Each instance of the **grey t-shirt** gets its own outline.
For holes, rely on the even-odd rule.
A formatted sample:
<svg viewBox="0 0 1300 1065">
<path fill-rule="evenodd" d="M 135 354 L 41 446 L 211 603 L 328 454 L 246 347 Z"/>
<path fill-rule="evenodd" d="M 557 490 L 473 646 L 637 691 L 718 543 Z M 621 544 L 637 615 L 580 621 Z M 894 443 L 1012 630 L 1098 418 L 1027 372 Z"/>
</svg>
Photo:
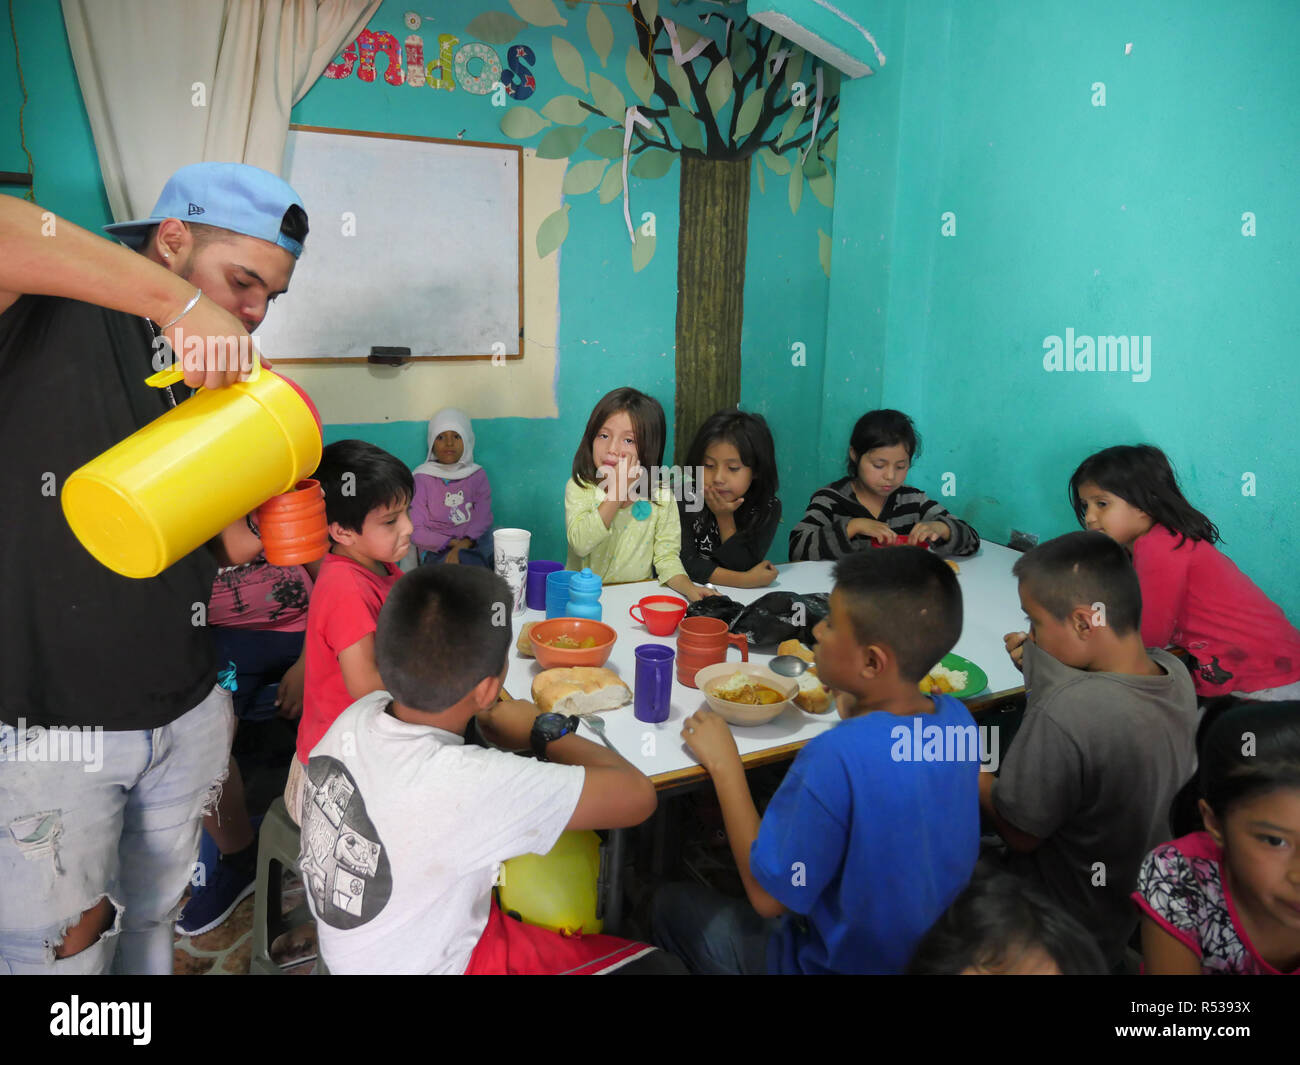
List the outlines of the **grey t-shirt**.
<svg viewBox="0 0 1300 1065">
<path fill-rule="evenodd" d="M 1142 860 L 1153 847 L 1169 839 L 1168 810 L 1173 797 L 1195 770 L 1196 695 L 1187 669 L 1163 649 L 1148 650 L 1166 674 L 1151 677 L 1081 671 L 1064 665 L 1033 643 L 1026 643 L 1023 664 L 1028 699 L 1024 721 L 1004 759 L 992 796 L 997 810 L 1011 825 L 1044 841 L 1032 854 L 1012 854 L 1011 868 L 1038 881 L 1058 903 L 1093 933 L 1111 963 L 1117 963 L 1138 920 L 1130 898 Z"/>
</svg>

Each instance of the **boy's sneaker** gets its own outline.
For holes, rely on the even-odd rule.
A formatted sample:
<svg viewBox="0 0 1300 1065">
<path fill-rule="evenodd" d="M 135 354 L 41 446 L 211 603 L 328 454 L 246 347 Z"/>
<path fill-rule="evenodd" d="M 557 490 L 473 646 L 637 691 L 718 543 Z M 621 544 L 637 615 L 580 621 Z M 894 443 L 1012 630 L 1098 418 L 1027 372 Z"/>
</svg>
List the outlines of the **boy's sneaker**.
<svg viewBox="0 0 1300 1065">
<path fill-rule="evenodd" d="M 256 879 L 257 835 L 262 816 L 251 818 L 255 841 L 248 850 L 251 860 L 246 858 L 238 863 L 232 863 L 221 855 L 208 833 L 203 833 L 199 854 L 199 866 L 205 871 L 206 883 L 194 887 L 176 922 L 176 933 L 188 936 L 197 936 L 213 930 L 226 921 L 237 906 L 255 890 Z"/>
</svg>

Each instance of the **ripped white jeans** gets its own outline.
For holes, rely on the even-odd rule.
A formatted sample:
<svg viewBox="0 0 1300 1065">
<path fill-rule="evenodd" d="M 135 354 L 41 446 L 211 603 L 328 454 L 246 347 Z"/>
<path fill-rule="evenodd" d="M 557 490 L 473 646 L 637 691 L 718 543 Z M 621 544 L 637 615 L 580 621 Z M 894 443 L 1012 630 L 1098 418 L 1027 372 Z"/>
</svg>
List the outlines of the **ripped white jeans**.
<svg viewBox="0 0 1300 1065">
<path fill-rule="evenodd" d="M 195 868 L 203 812 L 215 805 L 228 766 L 234 723 L 230 693 L 217 686 L 203 702 L 167 726 L 147 731 L 101 733 L 83 745 L 96 756 L 68 758 L 71 745 L 50 742 L 54 732 L 29 729 L 22 733 L 0 722 L 0 973 L 100 973 L 171 974 L 173 966 L 173 928 L 179 902 Z M 67 929 L 106 896 L 116 910 L 111 928 L 86 950 L 61 960 L 54 957 Z"/>
</svg>

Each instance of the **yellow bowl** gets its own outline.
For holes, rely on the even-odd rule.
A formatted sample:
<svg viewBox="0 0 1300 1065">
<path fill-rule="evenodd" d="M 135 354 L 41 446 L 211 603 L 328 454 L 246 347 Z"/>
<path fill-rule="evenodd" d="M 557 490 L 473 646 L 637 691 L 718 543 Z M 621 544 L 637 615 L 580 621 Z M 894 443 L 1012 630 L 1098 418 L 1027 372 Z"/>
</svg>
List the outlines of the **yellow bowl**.
<svg viewBox="0 0 1300 1065">
<path fill-rule="evenodd" d="M 756 663 L 736 662 L 724 662 L 702 668 L 696 674 L 696 685 L 704 695 L 710 707 L 731 724 L 743 726 L 761 725 L 773 720 L 788 708 L 795 706 L 792 701 L 798 690 L 798 681 L 777 674 L 766 667 Z M 713 688 L 739 671 L 752 677 L 754 682 L 771 688 L 786 696 L 782 702 L 764 705 L 747 705 L 729 701 L 713 694 Z"/>
</svg>

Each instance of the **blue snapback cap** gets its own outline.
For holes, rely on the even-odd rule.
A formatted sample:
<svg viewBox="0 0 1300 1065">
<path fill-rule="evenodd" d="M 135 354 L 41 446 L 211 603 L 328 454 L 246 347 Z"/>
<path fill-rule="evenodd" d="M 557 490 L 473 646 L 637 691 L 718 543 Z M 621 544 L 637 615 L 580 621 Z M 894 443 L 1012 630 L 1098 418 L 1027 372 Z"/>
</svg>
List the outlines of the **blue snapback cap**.
<svg viewBox="0 0 1300 1065">
<path fill-rule="evenodd" d="M 297 259 L 301 254 L 307 229 L 305 208 L 293 188 L 275 174 L 244 163 L 203 162 L 181 168 L 168 180 L 149 218 L 111 224 L 103 229 L 132 248 L 139 250 L 149 229 L 169 218 L 208 225 L 264 240 L 287 250 Z M 297 207 L 299 212 L 289 213 L 292 207 Z"/>
</svg>

